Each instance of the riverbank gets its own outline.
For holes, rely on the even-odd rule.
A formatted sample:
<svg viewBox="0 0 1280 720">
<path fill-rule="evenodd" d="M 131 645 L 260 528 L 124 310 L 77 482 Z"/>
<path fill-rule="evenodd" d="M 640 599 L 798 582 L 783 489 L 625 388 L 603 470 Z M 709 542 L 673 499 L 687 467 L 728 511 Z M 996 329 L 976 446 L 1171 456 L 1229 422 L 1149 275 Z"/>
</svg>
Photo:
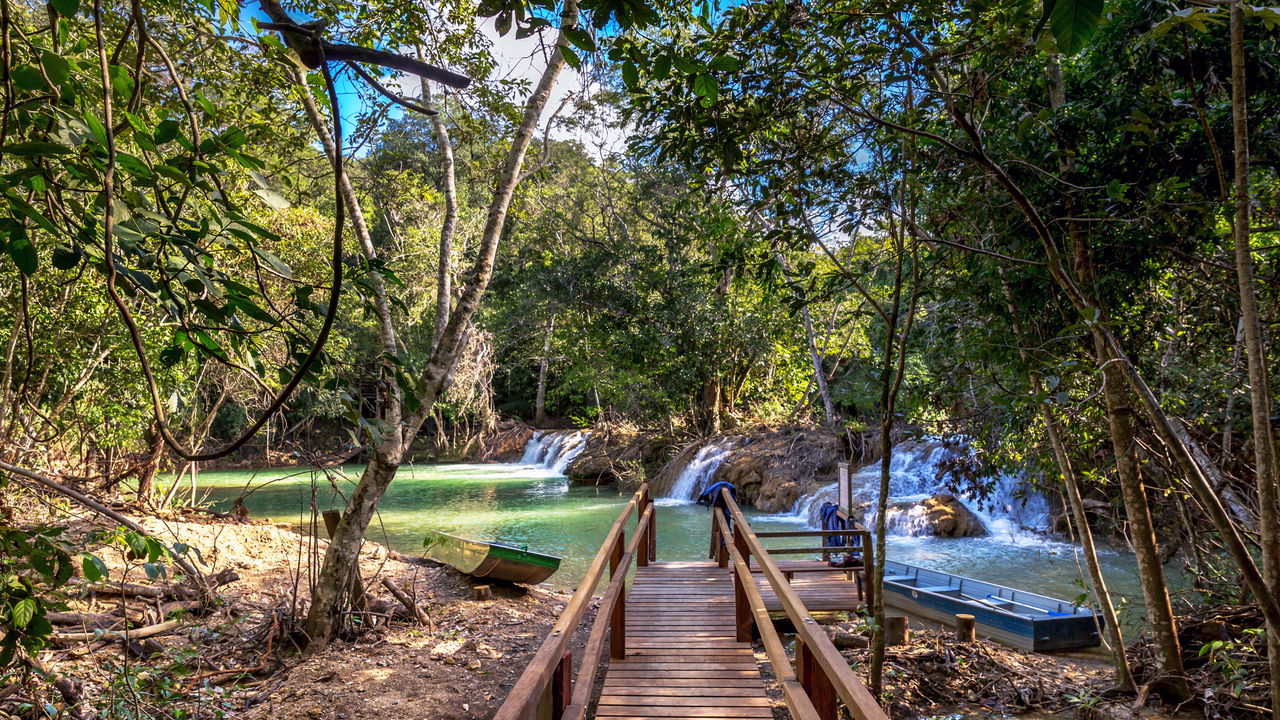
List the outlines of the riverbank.
<svg viewBox="0 0 1280 720">
<path fill-rule="evenodd" d="M 309 597 L 308 578 L 327 545 L 284 526 L 190 513 L 130 514 L 143 528 L 167 545 L 191 548 L 185 555 L 207 576 L 224 580 L 213 605 L 199 605 L 178 589 L 161 578 L 149 580 L 142 559 L 134 559 L 118 544 L 90 543 L 87 547 L 108 567 L 108 578 L 91 590 L 81 583 L 70 593 L 56 630 L 70 638 L 41 653 L 40 659 L 53 675 L 70 680 L 68 697 L 33 677 L 33 685 L 1 687 L 8 696 L 31 696 L 65 708 L 72 717 L 235 717 L 266 720 L 352 720 L 365 717 L 482 720 L 491 716 L 564 607 L 568 594 L 551 588 L 492 585 L 492 599 L 473 600 L 475 580 L 429 560 L 404 556 L 367 542 L 361 556 L 361 576 L 370 597 L 364 629 L 344 636 L 316 655 L 302 656 L 298 633 Z M 23 517 L 24 526 L 67 525 L 70 538 L 115 528 L 83 513 Z M 94 629 L 127 619 L 133 627 L 161 628 L 159 633 L 125 643 L 96 639 Z M 383 585 L 384 579 L 414 599 L 427 612 L 427 626 L 410 616 Z M 138 597 L 146 588 L 156 588 L 157 597 Z M 132 596 L 119 595 L 122 581 Z"/>
</svg>

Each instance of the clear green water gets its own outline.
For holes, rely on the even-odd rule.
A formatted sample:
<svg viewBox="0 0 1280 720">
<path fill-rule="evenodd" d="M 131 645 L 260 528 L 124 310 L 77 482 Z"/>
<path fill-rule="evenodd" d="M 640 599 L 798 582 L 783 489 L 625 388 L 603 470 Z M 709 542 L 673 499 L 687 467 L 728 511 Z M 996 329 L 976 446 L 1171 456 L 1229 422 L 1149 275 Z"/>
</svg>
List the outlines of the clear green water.
<svg viewBox="0 0 1280 720">
<path fill-rule="evenodd" d="M 433 529 L 483 540 L 498 540 L 563 557 L 562 569 L 548 582 L 567 589 L 577 584 L 598 548 L 598 544 L 628 498 L 610 486 L 592 487 L 574 484 L 546 469 L 518 465 L 456 465 L 405 466 L 391 485 L 368 537 L 405 553 L 421 553 L 423 531 Z M 890 559 L 977 578 L 1060 598 L 1073 599 L 1083 591 L 1071 545 L 1033 537 L 959 539 L 891 536 L 888 540 Z M 318 509 L 341 509 L 362 467 L 349 465 L 333 476 L 296 469 L 282 469 L 203 472 L 199 477 L 201 491 L 217 508 L 228 509 L 235 497 L 242 496 L 253 517 L 300 524 L 308 517 L 313 493 Z M 706 558 L 710 515 L 702 506 L 659 500 L 658 517 L 658 558 L 685 560 Z M 1140 605 L 1134 565 L 1126 554 L 1108 551 L 1103 558 L 1111 591 Z M 766 515 L 747 510 L 756 530 L 798 529 L 800 521 L 793 516 Z M 770 540 L 770 546 L 812 545 L 811 539 Z"/>
</svg>

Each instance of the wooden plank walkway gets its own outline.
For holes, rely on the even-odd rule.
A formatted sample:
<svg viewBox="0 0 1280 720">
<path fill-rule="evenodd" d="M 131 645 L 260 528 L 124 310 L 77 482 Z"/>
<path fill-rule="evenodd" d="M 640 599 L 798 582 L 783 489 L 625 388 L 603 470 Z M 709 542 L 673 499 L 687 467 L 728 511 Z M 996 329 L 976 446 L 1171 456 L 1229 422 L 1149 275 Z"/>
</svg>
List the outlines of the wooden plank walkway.
<svg viewBox="0 0 1280 720">
<path fill-rule="evenodd" d="M 710 562 L 661 562 L 638 568 L 626 604 L 626 657 L 609 663 L 595 717 L 601 720 L 696 720 L 769 719 L 774 716 L 750 643 L 735 641 L 733 582 L 731 571 Z"/>
</svg>

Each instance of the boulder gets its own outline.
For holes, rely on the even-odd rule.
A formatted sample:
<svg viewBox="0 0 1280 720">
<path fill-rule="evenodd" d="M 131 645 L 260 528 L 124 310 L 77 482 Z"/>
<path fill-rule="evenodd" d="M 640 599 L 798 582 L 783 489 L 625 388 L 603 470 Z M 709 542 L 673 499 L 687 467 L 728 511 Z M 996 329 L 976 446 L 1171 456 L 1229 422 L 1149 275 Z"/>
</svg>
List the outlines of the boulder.
<svg viewBox="0 0 1280 720">
<path fill-rule="evenodd" d="M 799 498 L 835 481 L 842 439 L 834 433 L 824 429 L 791 426 L 778 429 L 750 433 L 735 449 L 730 456 L 718 469 L 713 480 L 733 483 L 741 500 L 764 512 L 782 512 L 791 510 Z"/>
<path fill-rule="evenodd" d="M 987 532 L 981 520 L 959 500 L 951 494 L 937 494 L 920 503 L 924 513 L 924 517 L 931 534 L 946 537 L 972 537 L 985 536 Z"/>
</svg>

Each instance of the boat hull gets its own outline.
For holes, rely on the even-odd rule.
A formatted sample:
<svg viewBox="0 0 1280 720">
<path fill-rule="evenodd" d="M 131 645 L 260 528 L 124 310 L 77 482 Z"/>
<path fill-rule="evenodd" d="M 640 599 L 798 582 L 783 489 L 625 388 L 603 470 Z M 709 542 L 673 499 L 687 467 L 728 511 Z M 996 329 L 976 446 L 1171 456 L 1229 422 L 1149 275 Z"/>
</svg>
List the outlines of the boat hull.
<svg viewBox="0 0 1280 720">
<path fill-rule="evenodd" d="M 918 616 L 953 626 L 956 614 L 974 615 L 978 634 L 1019 649 L 1040 652 L 1085 648 L 1099 645 L 1102 619 L 1093 612 L 1066 602 L 964 577 L 930 571 L 901 563 L 889 562 L 886 566 L 884 603 Z"/>
<path fill-rule="evenodd" d="M 460 571 L 474 577 L 530 584 L 542 583 L 558 570 L 561 558 L 532 552 L 500 543 L 484 542 L 459 537 L 436 531 L 429 531 L 425 543 L 427 556 L 451 566 Z"/>
</svg>

